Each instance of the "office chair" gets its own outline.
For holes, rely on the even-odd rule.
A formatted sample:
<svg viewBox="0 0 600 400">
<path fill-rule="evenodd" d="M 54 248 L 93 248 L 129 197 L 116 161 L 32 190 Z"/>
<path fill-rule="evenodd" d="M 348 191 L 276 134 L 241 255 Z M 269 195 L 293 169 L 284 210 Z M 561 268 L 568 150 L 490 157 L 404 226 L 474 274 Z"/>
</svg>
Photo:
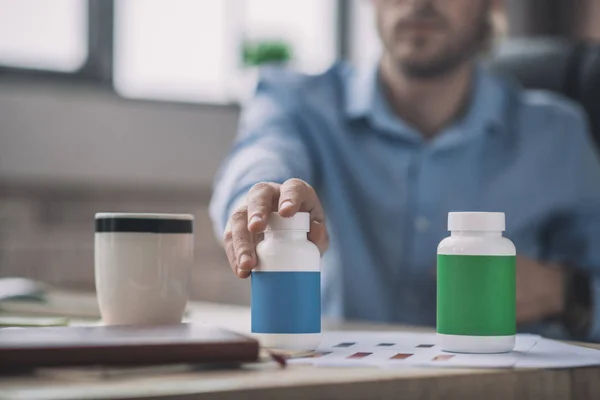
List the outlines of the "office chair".
<svg viewBox="0 0 600 400">
<path fill-rule="evenodd" d="M 508 39 L 499 46 L 489 63 L 493 71 L 511 76 L 527 88 L 543 89 L 562 94 L 579 103 L 586 110 L 592 136 L 599 150 L 600 148 L 600 44 L 585 42 L 571 39 L 554 37 Z"/>
</svg>

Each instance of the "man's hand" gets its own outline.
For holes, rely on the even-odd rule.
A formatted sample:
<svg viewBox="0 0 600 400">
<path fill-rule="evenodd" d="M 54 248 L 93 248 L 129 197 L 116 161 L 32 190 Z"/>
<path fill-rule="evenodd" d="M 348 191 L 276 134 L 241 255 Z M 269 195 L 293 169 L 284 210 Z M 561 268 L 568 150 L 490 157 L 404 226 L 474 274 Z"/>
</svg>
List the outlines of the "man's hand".
<svg viewBox="0 0 600 400">
<path fill-rule="evenodd" d="M 525 323 L 538 322 L 546 318 L 559 315 L 563 313 L 565 300 L 564 285 L 564 272 L 560 267 L 543 265 L 535 261 L 521 256 L 517 256 L 516 273 L 517 277 L 516 284 L 517 293 L 516 300 L 517 323 L 521 324 Z"/>
<path fill-rule="evenodd" d="M 322 255 L 327 249 L 330 242 L 325 224 L 325 218 L 322 206 L 313 188 L 304 181 L 297 179 L 290 179 L 282 185 L 274 183 L 259 183 L 253 186 L 246 198 L 246 204 L 237 209 L 227 223 L 224 235 L 224 244 L 229 263 L 234 272 L 239 278 L 247 278 L 253 268 L 257 265 L 256 244 L 262 239 L 262 235 L 267 226 L 268 220 L 271 213 L 277 211 L 283 217 L 290 217 L 299 212 L 310 212 L 311 220 L 310 231 L 308 237 L 319 249 Z"/>
</svg>

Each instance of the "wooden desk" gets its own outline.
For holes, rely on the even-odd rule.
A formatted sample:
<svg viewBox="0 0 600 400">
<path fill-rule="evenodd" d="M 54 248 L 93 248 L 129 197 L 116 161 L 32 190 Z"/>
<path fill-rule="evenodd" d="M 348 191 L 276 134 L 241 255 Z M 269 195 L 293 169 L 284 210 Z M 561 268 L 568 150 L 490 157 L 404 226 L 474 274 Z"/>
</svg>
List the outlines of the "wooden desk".
<svg viewBox="0 0 600 400">
<path fill-rule="evenodd" d="M 292 366 L 283 370 L 270 363 L 245 366 L 239 370 L 177 371 L 178 366 L 140 374 L 118 372 L 108 378 L 96 373 L 90 374 L 81 369 L 64 371 L 46 370 L 34 376 L 0 377 L 0 399 L 129 399 L 133 398 L 190 399 L 329 399 L 333 398 L 354 399 L 500 399 L 570 399 L 585 400 L 600 399 L 600 368 L 587 368 L 556 370 L 506 370 L 406 369 L 384 370 L 369 368 L 339 369 Z M 189 319 L 217 324 L 233 330 L 247 333 L 249 325 L 249 312 L 248 308 L 206 303 L 192 303 L 189 308 Z M 51 297 L 50 305 L 32 311 L 31 307 L 26 311 L 47 314 L 65 313 L 88 321 L 99 316 L 93 296 L 54 293 Z M 358 323 L 326 322 L 325 329 L 371 330 L 408 330 L 404 327 Z M 25 310 L 16 306 L 3 307 L 4 312 L 24 314 Z"/>
</svg>

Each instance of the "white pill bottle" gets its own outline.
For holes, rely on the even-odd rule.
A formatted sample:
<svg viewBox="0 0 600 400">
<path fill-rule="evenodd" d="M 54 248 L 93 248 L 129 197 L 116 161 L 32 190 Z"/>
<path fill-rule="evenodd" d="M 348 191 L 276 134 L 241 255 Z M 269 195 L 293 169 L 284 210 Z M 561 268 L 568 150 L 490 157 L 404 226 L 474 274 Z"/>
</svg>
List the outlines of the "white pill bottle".
<svg viewBox="0 0 600 400">
<path fill-rule="evenodd" d="M 290 218 L 283 218 L 277 213 L 271 213 L 263 240 L 257 246 L 258 265 L 251 274 L 251 316 L 252 332 L 260 341 L 263 346 L 269 348 L 295 350 L 313 350 L 319 345 L 321 334 L 320 253 L 316 245 L 308 240 L 307 235 L 310 230 L 310 214 L 301 212 Z"/>
<path fill-rule="evenodd" d="M 448 226 L 451 236 L 444 239 L 438 246 L 437 267 L 437 332 L 439 345 L 443 351 L 463 353 L 500 353 L 512 351 L 515 344 L 516 322 L 516 252 L 514 244 L 502 234 L 505 229 L 505 213 L 479 212 L 456 212 L 448 214 Z"/>
</svg>

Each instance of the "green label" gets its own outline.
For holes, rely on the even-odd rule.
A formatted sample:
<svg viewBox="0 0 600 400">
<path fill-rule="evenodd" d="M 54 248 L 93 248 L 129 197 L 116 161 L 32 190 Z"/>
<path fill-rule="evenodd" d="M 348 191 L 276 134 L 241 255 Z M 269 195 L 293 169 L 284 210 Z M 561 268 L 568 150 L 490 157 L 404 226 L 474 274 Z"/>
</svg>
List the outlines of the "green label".
<svg viewBox="0 0 600 400">
<path fill-rule="evenodd" d="M 437 333 L 456 335 L 497 336 L 514 335 L 516 331 L 516 256 L 479 256 L 457 255 L 438 255 L 437 278 Z"/>
</svg>

